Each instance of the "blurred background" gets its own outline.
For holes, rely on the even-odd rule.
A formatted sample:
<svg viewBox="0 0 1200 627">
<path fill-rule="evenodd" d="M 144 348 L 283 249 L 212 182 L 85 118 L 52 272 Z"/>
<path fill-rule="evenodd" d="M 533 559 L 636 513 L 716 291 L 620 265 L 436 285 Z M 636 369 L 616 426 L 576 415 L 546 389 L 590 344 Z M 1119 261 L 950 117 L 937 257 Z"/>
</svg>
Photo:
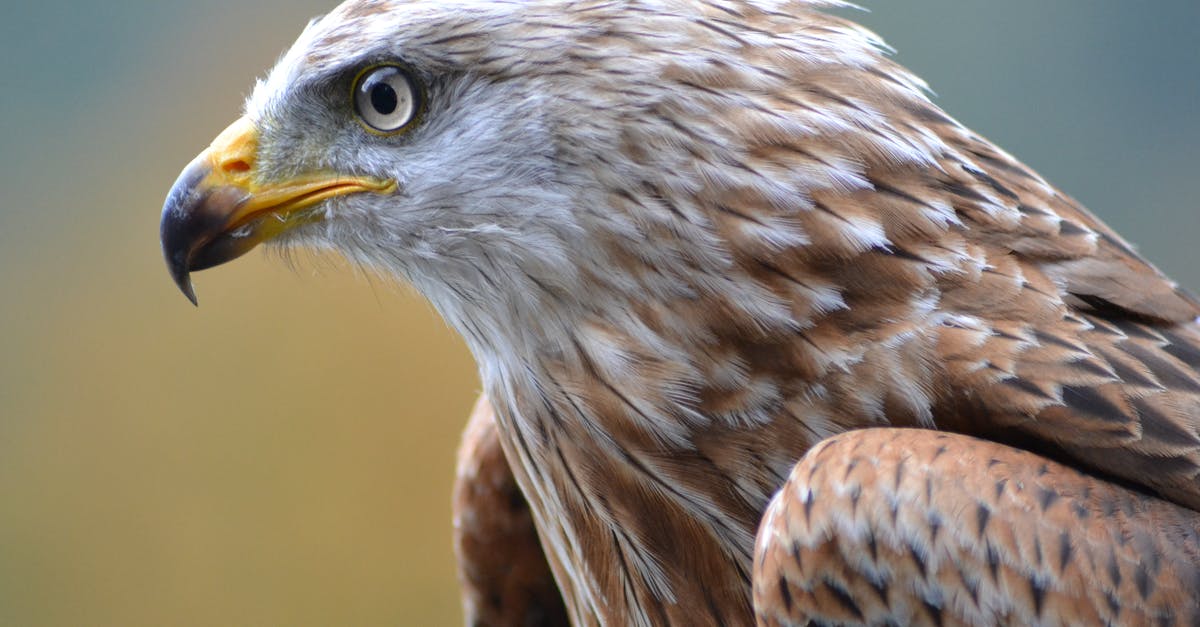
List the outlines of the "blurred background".
<svg viewBox="0 0 1200 627">
<path fill-rule="evenodd" d="M 0 625 L 434 625 L 460 622 L 450 543 L 449 495 L 458 435 L 478 388 L 474 365 L 462 344 L 418 297 L 401 287 L 364 279 L 331 258 L 303 258 L 292 268 L 263 252 L 196 276 L 202 307 L 195 309 L 175 290 L 161 263 L 156 234 L 161 200 L 180 169 L 238 114 L 243 95 L 314 14 L 330 9 L 329 1 L 117 0 L 104 3 L 8 3 L 0 27 L 0 445 Z M 1200 205 L 1195 196 L 1200 153 L 1200 3 L 1190 0 L 1136 3 L 1113 0 L 1011 0 L 1005 3 L 952 0 L 877 0 L 858 18 L 884 35 L 905 63 L 927 79 L 950 113 L 1012 152 L 1098 213 L 1176 279 L 1194 290 L 1200 286 Z"/>
</svg>

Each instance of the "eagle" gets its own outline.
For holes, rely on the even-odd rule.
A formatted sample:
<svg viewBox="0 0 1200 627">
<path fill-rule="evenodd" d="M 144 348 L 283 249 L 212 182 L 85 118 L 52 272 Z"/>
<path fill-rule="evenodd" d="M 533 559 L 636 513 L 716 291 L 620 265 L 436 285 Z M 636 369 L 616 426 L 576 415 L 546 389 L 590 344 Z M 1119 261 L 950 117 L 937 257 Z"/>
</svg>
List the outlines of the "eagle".
<svg viewBox="0 0 1200 627">
<path fill-rule="evenodd" d="M 1087 209 L 931 102 L 925 83 L 892 60 L 877 35 L 827 10 L 848 5 L 832 0 L 351 0 L 312 22 L 247 99 L 244 114 L 181 172 L 162 208 L 161 240 L 170 275 L 194 302 L 190 273 L 231 260 L 260 244 L 323 247 L 414 287 L 464 339 L 477 362 L 484 390 L 460 456 L 455 516 L 467 619 L 470 624 L 675 625 L 1200 624 L 1200 306 Z"/>
</svg>

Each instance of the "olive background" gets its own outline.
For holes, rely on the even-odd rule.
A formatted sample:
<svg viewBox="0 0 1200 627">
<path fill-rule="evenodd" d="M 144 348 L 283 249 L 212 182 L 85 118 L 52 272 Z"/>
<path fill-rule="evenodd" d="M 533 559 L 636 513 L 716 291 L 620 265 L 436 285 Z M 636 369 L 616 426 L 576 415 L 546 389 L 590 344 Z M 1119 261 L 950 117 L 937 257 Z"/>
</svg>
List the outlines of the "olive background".
<svg viewBox="0 0 1200 627">
<path fill-rule="evenodd" d="M 175 290 L 164 269 L 157 243 L 158 207 L 179 170 L 239 113 L 242 97 L 313 16 L 332 7 L 324 0 L 245 2 L 222 0 L 9 3 L 0 30 L 0 625 L 440 625 L 460 622 L 450 538 L 449 496 L 457 437 L 479 386 L 470 354 L 420 297 L 386 280 L 362 276 L 330 255 L 298 255 L 289 262 L 260 252 L 195 277 L 202 306 L 196 310 Z M 1200 2 L 1179 0 L 1142 3 L 1112 0 L 890 0 L 871 0 L 871 13 L 855 13 L 899 50 L 898 59 L 927 79 L 948 112 L 1006 148 L 1093 209 L 1181 283 L 1200 287 L 1200 209 L 1196 197 L 1200 149 Z"/>
</svg>

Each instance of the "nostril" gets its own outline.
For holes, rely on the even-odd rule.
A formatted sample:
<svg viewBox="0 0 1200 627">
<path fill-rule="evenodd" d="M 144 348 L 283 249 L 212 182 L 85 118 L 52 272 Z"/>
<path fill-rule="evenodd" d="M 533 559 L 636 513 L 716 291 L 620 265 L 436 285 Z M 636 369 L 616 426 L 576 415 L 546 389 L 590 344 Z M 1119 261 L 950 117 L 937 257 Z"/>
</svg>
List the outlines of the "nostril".
<svg viewBox="0 0 1200 627">
<path fill-rule="evenodd" d="M 245 161 L 240 159 L 227 161 L 222 163 L 221 167 L 224 172 L 231 173 L 241 173 L 248 172 L 252 167 Z"/>
</svg>

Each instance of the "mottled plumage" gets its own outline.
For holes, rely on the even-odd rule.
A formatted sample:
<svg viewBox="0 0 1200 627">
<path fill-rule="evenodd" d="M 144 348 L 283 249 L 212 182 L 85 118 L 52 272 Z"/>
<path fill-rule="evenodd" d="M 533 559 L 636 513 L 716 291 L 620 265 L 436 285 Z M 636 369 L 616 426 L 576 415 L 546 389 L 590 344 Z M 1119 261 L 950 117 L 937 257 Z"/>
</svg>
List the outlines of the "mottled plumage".
<svg viewBox="0 0 1200 627">
<path fill-rule="evenodd" d="M 764 624 L 820 616 L 834 622 L 972 620 L 1172 619 L 1185 624 L 1196 612 L 1195 510 L 1200 504 L 1200 307 L 1083 207 L 931 103 L 920 80 L 884 56 L 874 34 L 818 10 L 838 2 L 694 0 L 475 2 L 351 2 L 313 23 L 247 102 L 245 141 L 223 140 L 195 163 L 226 178 L 186 171 L 164 210 L 164 242 L 175 278 L 237 254 L 261 239 L 326 246 L 414 285 L 468 341 L 495 409 L 498 440 L 527 503 L 569 615 L 574 624 L 746 624 L 754 621 L 753 587 Z M 223 188 L 259 192 L 318 171 L 357 178 L 356 188 L 308 208 L 281 233 L 264 234 L 263 215 L 209 221 Z M 364 131 L 347 96 L 361 72 L 379 63 L 400 63 L 423 88 L 423 108 L 409 131 L 387 136 Z M 923 467 L 929 490 L 889 521 L 879 504 L 919 485 L 887 484 L 904 464 Z M 895 580 L 924 576 L 909 599 L 871 585 L 880 572 Z M 1110 503 L 1123 517 L 1071 520 L 1070 506 L 1103 510 Z M 769 501 L 779 493 L 760 544 L 760 569 L 754 570 L 755 537 Z M 1144 569 L 1121 562 L 1110 582 L 1094 574 L 1134 555 L 1155 565 Z M 858 491 L 873 504 L 869 516 L 853 509 Z M 1107 546 L 1110 538 L 1137 539 L 1132 549 Z M 844 473 L 820 472 L 821 453 Z M 1013 493 L 985 494 L 1006 479 Z M 864 528 L 888 542 L 863 544 Z M 979 532 L 979 502 L 992 522 Z M 922 431 L 854 430 L 905 426 Z M 1186 553 L 1168 555 L 1178 537 Z"/>
<path fill-rule="evenodd" d="M 482 397 L 476 404 L 463 435 L 453 497 L 455 553 L 458 559 L 465 623 L 472 626 L 504 625 L 549 627 L 569 624 L 563 602 L 543 554 L 527 503 L 515 481 L 502 451 L 490 404 Z"/>
<path fill-rule="evenodd" d="M 806 455 L 765 517 L 758 541 L 754 600 L 763 625 L 817 624 L 1108 625 L 1160 624 L 1191 625 L 1200 623 L 1200 514 L 1058 465 L 1032 453 L 955 434 L 902 429 L 871 429 L 850 432 L 824 441 Z"/>
</svg>

